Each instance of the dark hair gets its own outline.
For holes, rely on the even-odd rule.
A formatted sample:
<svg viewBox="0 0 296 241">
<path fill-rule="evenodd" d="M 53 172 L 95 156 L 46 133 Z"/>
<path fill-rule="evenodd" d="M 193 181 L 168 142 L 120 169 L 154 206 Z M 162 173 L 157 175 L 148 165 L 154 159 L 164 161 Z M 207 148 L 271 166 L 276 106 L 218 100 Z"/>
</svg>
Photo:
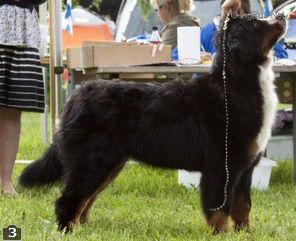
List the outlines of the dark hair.
<svg viewBox="0 0 296 241">
<path fill-rule="evenodd" d="M 241 0 L 242 5 L 242 9 L 243 9 L 245 13 L 251 13 L 251 9 L 250 2 L 249 0 Z"/>
<path fill-rule="evenodd" d="M 276 8 L 287 1 L 288 0 L 278 0 L 274 1 L 273 8 L 274 6 L 274 10 Z"/>
<path fill-rule="evenodd" d="M 81 0 L 79 1 L 79 5 L 81 5 L 81 6 L 86 8 L 90 6 L 92 4 L 93 0 Z"/>
</svg>

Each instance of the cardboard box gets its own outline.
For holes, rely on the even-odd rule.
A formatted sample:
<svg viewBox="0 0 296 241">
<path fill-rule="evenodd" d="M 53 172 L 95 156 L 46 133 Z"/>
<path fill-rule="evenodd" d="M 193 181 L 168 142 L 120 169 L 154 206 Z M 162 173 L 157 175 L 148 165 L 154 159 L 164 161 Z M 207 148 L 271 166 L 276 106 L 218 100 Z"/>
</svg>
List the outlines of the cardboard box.
<svg viewBox="0 0 296 241">
<path fill-rule="evenodd" d="M 73 69 L 77 69 L 90 68 L 94 66 L 93 51 L 93 47 L 91 46 L 87 47 L 79 48 L 73 48 L 67 49 L 67 63 L 69 68 Z"/>
<path fill-rule="evenodd" d="M 119 45 L 124 46 L 129 45 L 132 43 L 123 42 L 107 41 L 96 41 L 86 40 L 88 41 L 83 41 L 82 43 L 82 47 L 97 46 L 104 46 L 106 45 L 111 46 L 116 46 L 114 45 L 118 46 Z"/>
<path fill-rule="evenodd" d="M 118 66 L 141 65 L 149 64 L 162 63 L 166 63 L 171 62 L 171 46 L 165 45 L 161 50 L 158 45 L 155 52 L 155 56 L 153 56 L 153 45 L 143 45 L 132 43 L 110 42 L 101 42 L 87 41 L 83 43 L 83 47 L 78 49 L 68 49 L 67 54 L 69 66 L 71 68 L 86 68 L 95 67 Z"/>
<path fill-rule="evenodd" d="M 154 57 L 152 56 L 153 46 L 149 45 L 128 44 L 124 44 L 96 45 L 94 47 L 94 66 L 108 66 L 131 65 L 139 65 L 159 63 L 171 62 L 171 46 L 164 46 L 160 52 L 158 47 Z"/>
</svg>

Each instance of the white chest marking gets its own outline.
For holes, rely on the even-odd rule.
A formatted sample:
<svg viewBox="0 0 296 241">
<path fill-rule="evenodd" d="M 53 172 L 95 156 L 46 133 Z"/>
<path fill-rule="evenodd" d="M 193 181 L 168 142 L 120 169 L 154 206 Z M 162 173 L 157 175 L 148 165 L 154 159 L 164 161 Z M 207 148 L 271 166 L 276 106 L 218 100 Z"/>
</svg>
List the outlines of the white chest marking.
<svg viewBox="0 0 296 241">
<path fill-rule="evenodd" d="M 268 62 L 261 66 L 260 67 L 261 72 L 259 77 L 259 81 L 263 98 L 263 104 L 262 108 L 263 116 L 263 123 L 260 131 L 256 139 L 257 144 L 259 148 L 258 152 L 263 152 L 266 147 L 268 141 L 271 136 L 271 131 L 273 123 L 275 118 L 277 107 L 278 102 L 278 98 L 275 91 L 274 78 L 274 74 L 272 70 L 272 62 L 271 57 Z"/>
</svg>

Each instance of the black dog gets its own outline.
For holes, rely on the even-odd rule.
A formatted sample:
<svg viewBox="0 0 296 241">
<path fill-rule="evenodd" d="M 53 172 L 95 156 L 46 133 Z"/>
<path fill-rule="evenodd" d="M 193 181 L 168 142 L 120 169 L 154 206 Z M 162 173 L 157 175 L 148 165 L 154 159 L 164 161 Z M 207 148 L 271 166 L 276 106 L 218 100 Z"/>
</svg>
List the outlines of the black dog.
<svg viewBox="0 0 296 241">
<path fill-rule="evenodd" d="M 56 202 L 56 215 L 60 230 L 69 229 L 75 221 L 85 222 L 89 211 L 98 194 L 114 179 L 124 166 L 125 162 L 130 158 L 158 167 L 202 172 L 201 191 L 202 206 L 209 225 L 217 231 L 226 229 L 228 216 L 231 216 L 237 228 L 248 225 L 251 205 L 250 188 L 253 169 L 266 145 L 271 133 L 271 127 L 276 111 L 277 99 L 273 83 L 272 61 L 269 55 L 272 47 L 285 31 L 285 21 L 281 18 L 270 20 L 230 17 L 225 39 L 227 88 L 228 97 L 229 125 L 227 146 L 228 150 L 228 165 L 229 179 L 226 187 L 225 148 L 225 103 L 222 73 L 224 56 L 222 47 L 224 30 L 217 35 L 217 54 L 211 73 L 185 83 L 178 81 L 162 84 L 140 83 L 117 81 L 98 81 L 86 82 L 80 89 L 76 90 L 63 111 L 60 128 L 55 137 L 52 145 L 42 158 L 25 169 L 20 178 L 20 183 L 28 187 L 49 184 L 62 178 L 65 184 L 62 195 Z M 240 0 L 229 0 L 226 7 L 244 12 L 237 4 Z M 218 209 L 213 209 L 220 206 L 225 201 L 225 205 Z"/>
</svg>

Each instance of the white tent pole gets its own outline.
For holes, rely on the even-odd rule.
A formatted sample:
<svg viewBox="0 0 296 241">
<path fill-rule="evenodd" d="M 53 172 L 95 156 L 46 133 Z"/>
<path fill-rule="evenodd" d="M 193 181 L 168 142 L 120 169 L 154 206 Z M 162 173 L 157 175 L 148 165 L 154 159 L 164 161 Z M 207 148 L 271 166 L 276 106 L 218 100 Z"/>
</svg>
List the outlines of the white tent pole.
<svg viewBox="0 0 296 241">
<path fill-rule="evenodd" d="M 47 2 L 46 2 L 39 6 L 39 21 L 41 29 L 42 38 L 42 42 L 41 46 L 40 55 L 42 58 L 47 52 L 47 35 L 48 31 L 47 14 Z M 48 83 L 47 79 L 46 70 L 45 66 L 42 66 L 42 70 L 43 74 L 45 95 L 44 94 L 45 104 L 45 112 L 41 114 L 41 136 L 43 143 L 47 143 L 48 137 L 48 104 L 47 83 Z"/>
<path fill-rule="evenodd" d="M 44 3 L 39 6 L 39 20 L 40 24 L 45 25 L 47 25 L 47 2 Z"/>
<path fill-rule="evenodd" d="M 60 115 L 62 104 L 62 97 L 61 99 L 62 91 L 62 77 L 63 69 L 62 46 L 62 24 L 61 20 L 62 14 L 62 0 L 49 0 L 50 26 L 50 83 L 52 92 L 50 94 L 50 104 L 52 127 L 52 135 L 54 134 L 57 126 Z"/>
</svg>

